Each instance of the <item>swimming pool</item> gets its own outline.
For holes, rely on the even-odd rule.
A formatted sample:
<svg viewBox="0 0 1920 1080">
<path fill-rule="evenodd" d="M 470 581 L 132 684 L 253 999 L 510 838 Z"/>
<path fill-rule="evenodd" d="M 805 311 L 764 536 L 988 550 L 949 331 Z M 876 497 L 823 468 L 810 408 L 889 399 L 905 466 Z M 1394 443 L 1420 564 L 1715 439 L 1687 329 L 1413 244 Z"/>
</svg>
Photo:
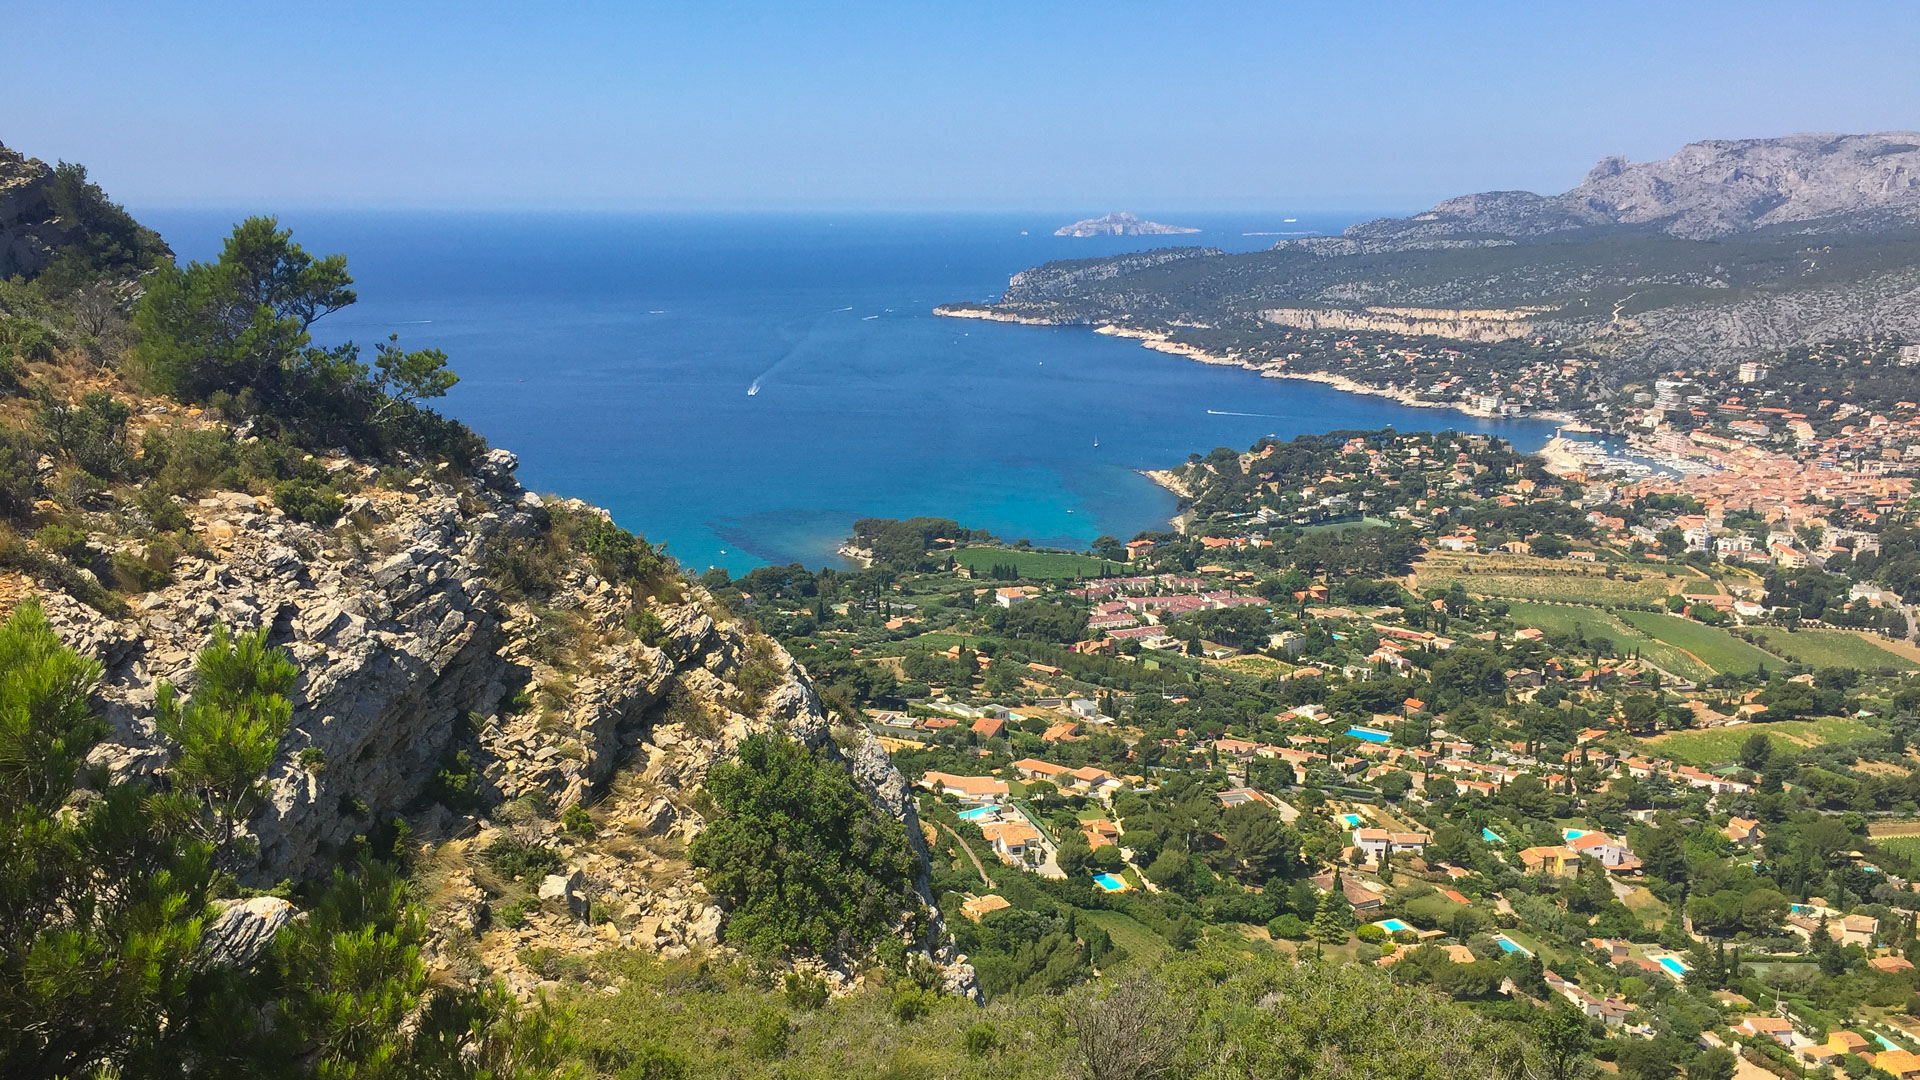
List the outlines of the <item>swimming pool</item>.
<svg viewBox="0 0 1920 1080">
<path fill-rule="evenodd" d="M 1563 836 L 1565 840 L 1570 841 L 1577 839 L 1588 834 L 1585 830 L 1567 828 L 1563 830 Z"/>
<path fill-rule="evenodd" d="M 976 821 L 993 815 L 997 808 L 992 806 L 979 806 L 958 813 L 959 818 L 966 821 Z"/>
<path fill-rule="evenodd" d="M 1872 1037 L 1886 1050 L 1895 1051 L 1902 1049 L 1887 1039 L 1883 1036 L 1876 1034 Z"/>
<path fill-rule="evenodd" d="M 1495 936 L 1496 942 L 1503 951 L 1511 953 L 1518 952 L 1529 956 L 1533 955 L 1532 951 L 1525 948 L 1504 935 Z"/>
<path fill-rule="evenodd" d="M 1361 827 L 1363 820 L 1360 815 L 1353 813 L 1345 813 L 1338 816 L 1338 820 L 1345 824 L 1348 828 L 1356 828 Z"/>
<path fill-rule="evenodd" d="M 1123 879 L 1108 873 L 1098 873 L 1093 875 L 1094 880 L 1101 889 L 1108 892 L 1117 892 L 1124 891 L 1127 886 Z"/>
<path fill-rule="evenodd" d="M 1390 732 L 1359 726 L 1353 726 L 1348 729 L 1346 734 L 1370 742 L 1383 744 L 1389 742 L 1392 736 Z"/>
<path fill-rule="evenodd" d="M 1662 957 L 1656 962 L 1676 977 L 1684 977 L 1687 972 L 1686 966 L 1674 957 Z"/>
<path fill-rule="evenodd" d="M 1504 844 L 1505 840 L 1489 828 L 1484 827 L 1481 831 L 1482 838 L 1488 842 L 1496 844 Z"/>
<path fill-rule="evenodd" d="M 1371 924 L 1390 933 L 1395 933 L 1405 930 L 1413 929 L 1410 925 L 1396 918 L 1391 918 L 1377 921 Z"/>
</svg>

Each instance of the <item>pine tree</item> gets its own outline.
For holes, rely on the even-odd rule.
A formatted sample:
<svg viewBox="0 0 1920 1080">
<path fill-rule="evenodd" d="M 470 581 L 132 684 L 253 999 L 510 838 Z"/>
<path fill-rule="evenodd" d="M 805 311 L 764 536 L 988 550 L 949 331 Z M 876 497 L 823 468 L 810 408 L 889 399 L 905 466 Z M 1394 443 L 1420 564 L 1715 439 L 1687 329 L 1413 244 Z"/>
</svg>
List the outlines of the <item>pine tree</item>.
<svg viewBox="0 0 1920 1080">
<path fill-rule="evenodd" d="M 1336 892 L 1339 887 L 1337 880 L 1335 886 L 1321 897 L 1312 922 L 1312 935 L 1319 944 L 1340 944 L 1346 941 L 1348 936 L 1347 919 L 1341 901 Z"/>
</svg>

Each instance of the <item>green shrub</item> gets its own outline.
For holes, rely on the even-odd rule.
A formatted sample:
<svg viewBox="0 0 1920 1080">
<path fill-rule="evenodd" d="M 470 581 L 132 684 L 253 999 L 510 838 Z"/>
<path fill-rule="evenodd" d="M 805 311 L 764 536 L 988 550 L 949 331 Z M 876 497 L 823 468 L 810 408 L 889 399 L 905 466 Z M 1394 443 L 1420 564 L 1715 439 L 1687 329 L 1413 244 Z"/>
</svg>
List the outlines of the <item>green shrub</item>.
<svg viewBox="0 0 1920 1080">
<path fill-rule="evenodd" d="M 930 1014 L 938 1003 L 938 995 L 909 981 L 903 981 L 896 986 L 889 1007 L 892 1016 L 900 1023 L 912 1023 Z"/>
<path fill-rule="evenodd" d="M 642 643 L 654 648 L 663 648 L 670 639 L 663 621 L 657 614 L 648 608 L 637 606 L 628 613 L 627 622 L 628 627 Z"/>
<path fill-rule="evenodd" d="M 164 587 L 172 581 L 171 571 L 177 554 L 172 544 L 163 539 L 156 539 L 146 545 L 143 553 L 137 554 L 130 550 L 117 550 L 110 559 L 113 582 L 116 588 L 125 593 L 145 593 Z"/>
<path fill-rule="evenodd" d="M 968 1026 L 962 1034 L 962 1048 L 971 1057 L 983 1057 L 997 1050 L 1002 1042 L 998 1029 L 992 1023 L 981 1021 Z"/>
<path fill-rule="evenodd" d="M 436 773 L 425 793 L 428 800 L 439 803 L 458 813 L 468 813 L 480 809 L 483 803 L 479 773 L 466 750 L 457 750 Z"/>
<path fill-rule="evenodd" d="M 861 952 L 887 937 L 901 912 L 915 910 L 913 883 L 917 867 L 900 821 L 876 809 L 845 769 L 795 741 L 760 733 L 743 741 L 734 760 L 717 763 L 707 777 L 707 793 L 716 805 L 708 826 L 694 841 L 689 854 L 710 892 L 731 910 L 727 940 L 750 953 L 766 957 L 793 950 Z"/>
<path fill-rule="evenodd" d="M 789 971 L 784 978 L 784 995 L 789 1007 L 798 1010 L 816 1010 L 826 1005 L 830 997 L 829 989 L 825 979 L 817 975 L 811 975 L 796 971 Z"/>
<path fill-rule="evenodd" d="M 786 1056 L 792 1033 L 791 1023 L 785 1015 L 773 1010 L 765 1010 L 756 1015 L 751 1022 L 746 1044 L 749 1054 L 758 1059 L 771 1060 Z"/>
<path fill-rule="evenodd" d="M 564 859 L 557 851 L 539 844 L 524 840 L 510 833 L 494 841 L 482 855 L 487 865 L 497 873 L 509 879 L 541 877 L 559 870 L 564 864 Z"/>
<path fill-rule="evenodd" d="M 521 897 L 502 904 L 492 909 L 491 918 L 493 922 L 503 927 L 514 927 L 523 923 L 528 913 L 538 907 L 537 901 L 529 897 Z"/>
<path fill-rule="evenodd" d="M 1304 940 L 1312 934 L 1310 925 L 1293 913 L 1285 913 L 1278 916 L 1267 924 L 1268 933 L 1274 938 L 1290 940 Z"/>
<path fill-rule="evenodd" d="M 191 523 L 183 507 L 168 493 L 150 485 L 138 491 L 133 501 L 135 508 L 145 515 L 155 531 L 175 532 L 187 529 Z"/>
<path fill-rule="evenodd" d="M 36 423 L 56 449 L 70 457 L 76 465 L 91 475 L 106 480 L 120 479 L 131 474 L 133 461 L 126 437 L 126 426 L 132 412 L 130 406 L 105 392 L 96 390 L 88 393 L 78 402 L 64 402 L 46 399 L 36 415 Z"/>
<path fill-rule="evenodd" d="M 290 519 L 299 522 L 321 525 L 331 525 L 338 519 L 344 507 L 344 499 L 331 489 L 303 480 L 288 480 L 275 485 L 273 489 L 274 502 Z"/>
<path fill-rule="evenodd" d="M 642 1045 L 618 1071 L 615 1075 L 618 1080 L 682 1080 L 687 1074 L 687 1064 L 681 1056 L 663 1047 L 649 1043 Z"/>
<path fill-rule="evenodd" d="M 588 811 L 581 805 L 575 804 L 570 806 L 563 812 L 561 821 L 564 831 L 572 835 L 582 837 L 591 837 L 596 833 L 597 829 Z"/>
<path fill-rule="evenodd" d="M 41 527 L 34 534 L 34 540 L 42 548 L 80 566 L 86 566 L 91 560 L 87 532 L 62 523 L 56 522 Z"/>
</svg>

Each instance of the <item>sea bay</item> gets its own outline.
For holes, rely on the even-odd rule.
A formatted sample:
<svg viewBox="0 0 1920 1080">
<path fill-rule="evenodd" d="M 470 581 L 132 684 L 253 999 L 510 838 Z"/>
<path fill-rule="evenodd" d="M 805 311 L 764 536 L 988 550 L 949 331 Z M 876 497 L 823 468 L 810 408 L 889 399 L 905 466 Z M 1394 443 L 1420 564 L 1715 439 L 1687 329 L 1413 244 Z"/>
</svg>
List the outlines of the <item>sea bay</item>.
<svg viewBox="0 0 1920 1080">
<path fill-rule="evenodd" d="M 1043 545 L 1082 546 L 1096 536 L 1163 527 L 1175 499 L 1140 474 L 1222 445 L 1243 448 L 1262 435 L 1392 427 L 1489 430 L 1536 450 L 1553 430 L 1544 421 L 1489 421 L 1168 356 L 1080 328 L 1027 327 L 934 317 L 936 303 L 993 298 L 1014 272 L 1045 261 L 1188 243 L 1243 251 L 1270 245 L 1279 231 L 1332 232 L 1361 217 L 1286 212 L 1149 216 L 1204 228 L 1190 236 L 1054 238 L 1050 229 L 1081 214 L 547 214 L 295 211 L 280 216 L 309 251 L 347 253 L 361 302 L 315 325 L 320 340 L 372 343 L 397 332 L 404 346 L 444 348 L 462 379 L 441 407 L 520 456 L 526 486 L 593 501 L 697 570 L 719 564 L 737 573 L 763 562 L 829 564 L 855 517 L 937 515 Z M 242 208 L 138 210 L 184 258 L 210 258 Z"/>
</svg>

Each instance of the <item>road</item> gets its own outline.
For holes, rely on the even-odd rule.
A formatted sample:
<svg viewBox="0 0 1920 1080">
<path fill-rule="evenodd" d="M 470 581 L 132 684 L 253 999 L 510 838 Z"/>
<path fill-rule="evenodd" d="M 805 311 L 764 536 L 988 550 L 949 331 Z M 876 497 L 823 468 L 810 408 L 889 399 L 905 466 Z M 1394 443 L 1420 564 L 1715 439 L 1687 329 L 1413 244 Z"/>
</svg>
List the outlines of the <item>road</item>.
<svg viewBox="0 0 1920 1080">
<path fill-rule="evenodd" d="M 973 864 L 982 882 L 991 888 L 997 886 L 985 871 L 983 863 L 971 848 L 964 838 L 948 825 L 941 823 L 940 827 L 950 835 Z"/>
</svg>

